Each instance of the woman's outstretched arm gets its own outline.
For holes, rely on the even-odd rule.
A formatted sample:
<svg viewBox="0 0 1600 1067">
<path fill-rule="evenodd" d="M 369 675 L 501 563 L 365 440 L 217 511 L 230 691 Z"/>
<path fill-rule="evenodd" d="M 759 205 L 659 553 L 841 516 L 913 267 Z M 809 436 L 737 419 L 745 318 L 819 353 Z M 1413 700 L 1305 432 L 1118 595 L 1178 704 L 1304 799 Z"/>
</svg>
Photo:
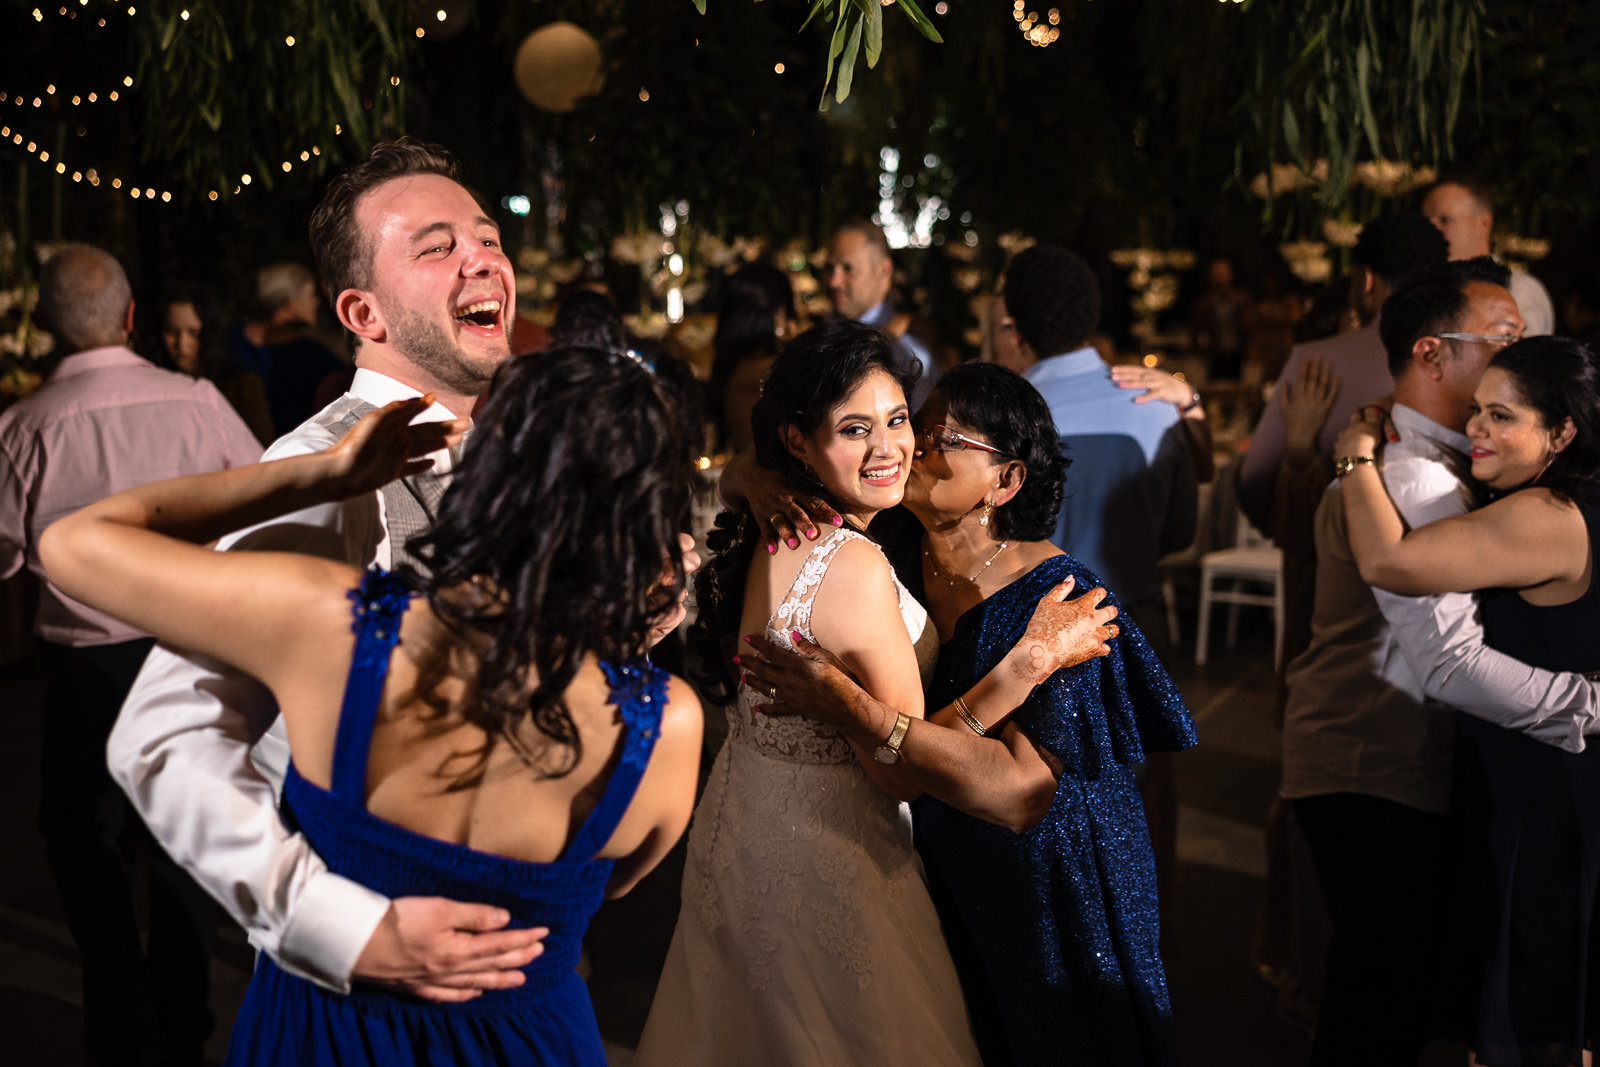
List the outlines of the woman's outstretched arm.
<svg viewBox="0 0 1600 1067">
<path fill-rule="evenodd" d="M 1034 688 L 1057 670 L 1109 653 L 1105 642 L 1116 636 L 1115 608 L 1099 607 L 1103 589 L 1066 601 L 1071 581 L 1056 586 L 1042 601 L 1025 635 L 1005 658 L 963 695 L 964 710 L 985 727 L 983 736 L 973 730 L 953 704 L 910 726 L 901 745 L 901 761 L 880 771 L 903 794 L 928 793 L 973 816 L 1020 833 L 1043 818 L 1053 802 L 1061 768 L 1056 758 L 1006 719 Z M 751 637 L 741 651 L 741 664 L 758 690 L 777 689 L 784 703 L 780 713 L 801 712 L 831 723 L 869 752 L 888 736 L 900 711 L 860 687 L 828 652 L 792 635 L 794 656 Z"/>
<path fill-rule="evenodd" d="M 1578 581 L 1589 564 L 1589 541 L 1582 515 L 1570 500 L 1539 488 L 1512 494 L 1474 512 L 1421 525 L 1409 533 L 1373 462 L 1359 463 L 1340 479 L 1350 548 L 1365 582 L 1397 594 L 1428 595 L 1502 587 L 1524 589 L 1556 581 Z M 1375 458 L 1380 429 L 1376 421 L 1360 421 L 1342 431 L 1335 448 L 1336 457 Z"/>
<path fill-rule="evenodd" d="M 324 560 L 278 553 L 215 553 L 201 546 L 225 533 L 290 511 L 370 491 L 394 478 L 425 469 L 424 454 L 447 446 L 464 425 L 456 422 L 407 425 L 426 405 L 427 397 L 395 403 L 369 416 L 326 452 L 152 484 L 112 495 L 53 524 L 40 539 L 40 555 L 50 579 L 65 593 L 178 647 L 223 660 L 269 683 L 307 630 L 295 626 L 294 613 L 312 610 L 311 598 L 329 582 L 341 582 L 331 603 L 337 608 L 353 568 Z"/>
</svg>

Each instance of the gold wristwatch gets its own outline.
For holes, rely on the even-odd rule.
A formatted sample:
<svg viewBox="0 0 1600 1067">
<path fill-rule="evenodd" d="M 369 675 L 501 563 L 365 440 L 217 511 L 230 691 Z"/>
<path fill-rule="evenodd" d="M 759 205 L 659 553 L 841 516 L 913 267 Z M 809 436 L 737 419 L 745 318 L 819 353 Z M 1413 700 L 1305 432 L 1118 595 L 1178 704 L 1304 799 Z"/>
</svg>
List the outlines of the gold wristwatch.
<svg viewBox="0 0 1600 1067">
<path fill-rule="evenodd" d="M 874 757 L 878 762 L 888 765 L 896 764 L 900 759 L 900 749 L 909 727 L 912 717 L 903 712 L 899 712 L 890 734 L 883 744 L 875 749 Z"/>
<path fill-rule="evenodd" d="M 1336 459 L 1333 467 L 1335 475 L 1341 477 L 1350 473 L 1359 465 L 1366 465 L 1371 466 L 1375 465 L 1373 457 L 1367 456 L 1347 456 Z"/>
</svg>

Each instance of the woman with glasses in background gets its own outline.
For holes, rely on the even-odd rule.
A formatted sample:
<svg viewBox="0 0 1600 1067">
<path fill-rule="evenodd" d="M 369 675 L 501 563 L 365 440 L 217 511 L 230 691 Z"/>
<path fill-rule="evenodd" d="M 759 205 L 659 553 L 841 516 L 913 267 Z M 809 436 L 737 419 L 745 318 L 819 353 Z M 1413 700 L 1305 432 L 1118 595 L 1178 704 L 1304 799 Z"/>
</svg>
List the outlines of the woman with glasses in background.
<svg viewBox="0 0 1600 1067">
<path fill-rule="evenodd" d="M 1351 548 L 1365 581 L 1395 593 L 1422 595 L 1479 591 L 1486 644 L 1535 667 L 1590 674 L 1600 670 L 1600 583 L 1594 582 L 1594 543 L 1600 531 L 1600 362 L 1587 346 L 1566 338 L 1443 333 L 1440 338 L 1499 348 L 1478 384 L 1468 427 L 1473 477 L 1489 489 L 1494 500 L 1480 509 L 1407 532 L 1372 462 L 1384 432 L 1378 414 L 1353 423 L 1338 439 L 1334 455 L 1352 458 L 1342 483 Z M 1453 810 L 1461 836 L 1450 942 L 1459 955 L 1442 968 L 1457 984 L 1448 991 L 1447 1036 L 1469 1042 L 1479 1065 L 1562 1065 L 1587 1063 L 1600 1022 L 1600 946 L 1593 921 L 1600 880 L 1600 746 L 1573 753 L 1463 713 L 1458 720 Z"/>
<path fill-rule="evenodd" d="M 1099 585 L 1096 577 L 1048 541 L 1063 499 L 1065 463 L 1048 406 L 1031 384 L 995 364 L 966 364 L 947 373 L 917 416 L 918 448 L 901 512 L 885 514 L 875 526 L 900 579 L 926 607 L 943 646 L 927 690 L 927 707 L 953 705 L 957 715 L 913 721 L 887 774 L 913 802 L 914 838 L 962 985 L 978 1046 L 986 1064 L 1165 1064 L 1175 1062 L 1169 999 L 1160 955 L 1155 868 L 1134 768 L 1151 752 L 1187 748 L 1196 738 L 1182 697 L 1134 624 L 1124 616 L 1106 655 L 1054 671 L 1018 707 L 1001 714 L 969 706 L 963 695 L 1013 650 L 1042 596 L 1070 577 L 1080 589 Z M 757 688 L 775 689 L 786 708 L 825 720 L 861 745 L 877 743 L 895 727 L 898 711 L 867 695 L 810 642 L 792 642 L 804 657 L 756 652 L 745 659 Z"/>
</svg>

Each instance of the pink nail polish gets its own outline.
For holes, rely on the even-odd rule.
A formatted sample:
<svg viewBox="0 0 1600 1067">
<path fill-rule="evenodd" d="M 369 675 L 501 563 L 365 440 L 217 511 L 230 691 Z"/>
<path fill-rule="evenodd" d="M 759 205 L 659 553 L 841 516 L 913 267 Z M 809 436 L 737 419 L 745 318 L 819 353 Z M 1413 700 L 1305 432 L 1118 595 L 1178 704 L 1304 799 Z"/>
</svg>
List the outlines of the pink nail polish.
<svg viewBox="0 0 1600 1067">
<path fill-rule="evenodd" d="M 774 554 L 776 551 L 776 544 L 769 543 L 767 546 L 767 550 L 769 554 Z"/>
<path fill-rule="evenodd" d="M 804 640 L 803 635 L 797 631 L 791 631 L 790 638 L 793 643 L 799 644 Z"/>
<path fill-rule="evenodd" d="M 753 646 L 755 641 L 751 635 L 744 635 L 742 639 L 746 644 Z"/>
<path fill-rule="evenodd" d="M 843 521 L 842 517 L 835 516 L 832 521 L 834 526 L 838 527 L 843 525 Z"/>
<path fill-rule="evenodd" d="M 732 662 L 735 664 L 742 664 L 742 659 L 738 655 L 732 656 Z"/>
<path fill-rule="evenodd" d="M 791 549 L 798 548 L 798 540 L 794 538 L 788 538 L 785 542 Z"/>
</svg>

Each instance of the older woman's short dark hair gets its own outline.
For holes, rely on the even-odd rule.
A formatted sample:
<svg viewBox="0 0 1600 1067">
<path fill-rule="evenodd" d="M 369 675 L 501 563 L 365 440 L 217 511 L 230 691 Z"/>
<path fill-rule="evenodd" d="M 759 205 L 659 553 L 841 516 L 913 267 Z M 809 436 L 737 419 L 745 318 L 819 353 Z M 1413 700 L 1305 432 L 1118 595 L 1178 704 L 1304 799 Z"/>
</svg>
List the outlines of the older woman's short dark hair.
<svg viewBox="0 0 1600 1067">
<path fill-rule="evenodd" d="M 1003 539 L 1030 541 L 1047 540 L 1055 531 L 1064 496 L 1065 473 L 1069 462 L 1062 453 L 1059 436 L 1046 401 L 1032 385 L 1019 376 L 995 364 L 967 363 L 953 369 L 940 378 L 938 389 L 952 418 L 980 435 L 1001 452 L 1024 463 L 1027 473 L 1021 489 L 1011 500 L 996 509 L 991 520 L 995 535 Z"/>
</svg>

